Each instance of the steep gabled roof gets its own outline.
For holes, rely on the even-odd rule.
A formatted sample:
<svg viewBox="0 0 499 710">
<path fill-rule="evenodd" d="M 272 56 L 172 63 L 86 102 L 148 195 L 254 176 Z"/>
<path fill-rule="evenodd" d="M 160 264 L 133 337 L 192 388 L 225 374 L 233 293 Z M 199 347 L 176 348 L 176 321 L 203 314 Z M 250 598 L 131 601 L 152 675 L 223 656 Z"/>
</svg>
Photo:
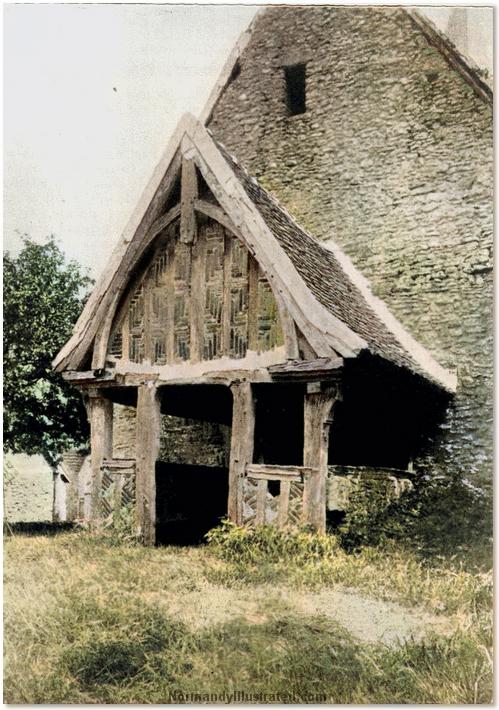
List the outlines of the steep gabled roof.
<svg viewBox="0 0 499 710">
<path fill-rule="evenodd" d="M 284 207 L 237 163 L 236 159 L 228 153 L 224 147 L 218 144 L 221 151 L 274 235 L 289 257 L 309 288 L 320 302 L 332 313 L 366 341 L 369 351 L 425 377 L 432 379 L 450 389 L 455 388 L 455 377 L 435 362 L 428 351 L 409 334 L 391 313 L 385 304 L 372 293 L 367 281 L 354 266 L 345 253 L 333 242 L 323 243 L 300 227 Z"/>
<path fill-rule="evenodd" d="M 361 351 L 368 351 L 413 372 L 450 391 L 455 390 L 456 378 L 436 362 L 429 352 L 414 340 L 393 317 L 385 306 L 372 295 L 366 282 L 338 247 L 326 247 L 300 227 L 283 207 L 236 163 L 221 145 L 217 144 L 204 126 L 187 113 L 178 127 L 109 263 L 80 316 L 73 335 L 54 361 L 56 369 L 77 369 L 82 366 L 97 333 L 102 332 L 105 322 L 110 327 L 119 299 L 133 270 L 151 241 L 151 226 L 164 210 L 165 197 L 177 174 L 180 158 L 193 160 L 216 199 L 232 223 L 235 232 L 246 244 L 264 270 L 279 298 L 319 358 L 356 357 Z"/>
<path fill-rule="evenodd" d="M 414 7 L 398 7 L 390 9 L 406 13 L 416 30 L 421 32 L 429 44 L 436 48 L 451 68 L 459 74 L 473 89 L 477 95 L 490 105 L 493 101 L 492 87 L 482 75 L 479 67 L 469 58 L 464 56 L 450 39 L 442 32 L 438 30 L 432 22 Z M 256 13 L 247 29 L 242 32 L 224 65 L 200 116 L 200 120 L 207 125 L 220 98 L 229 84 L 235 68 L 251 38 L 257 23 L 262 14 L 266 12 L 268 8 L 261 8 Z"/>
</svg>

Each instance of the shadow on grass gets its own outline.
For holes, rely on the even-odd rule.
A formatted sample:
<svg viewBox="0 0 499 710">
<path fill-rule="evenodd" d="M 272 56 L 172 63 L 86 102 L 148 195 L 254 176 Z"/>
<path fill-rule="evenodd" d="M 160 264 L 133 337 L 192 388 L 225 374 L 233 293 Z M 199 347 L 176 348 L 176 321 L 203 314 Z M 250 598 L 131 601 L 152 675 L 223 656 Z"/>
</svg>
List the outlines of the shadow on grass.
<svg viewBox="0 0 499 710">
<path fill-rule="evenodd" d="M 8 676 L 5 689 L 7 702 L 90 703 L 145 704 L 227 702 L 227 693 L 236 690 L 245 692 L 245 702 L 272 703 L 478 703 L 490 702 L 491 673 L 477 638 L 462 633 L 452 640 L 436 639 L 393 647 L 360 645 L 339 626 L 320 616 L 261 618 L 258 623 L 239 618 L 195 631 L 157 608 L 132 605 L 124 598 L 107 599 L 105 603 L 74 595 L 69 598 L 67 608 L 55 610 L 37 643 L 57 649 L 58 660 L 53 662 L 49 673 L 23 674 L 22 687 L 16 687 Z M 87 634 L 89 620 L 92 624 L 92 635 Z"/>
<path fill-rule="evenodd" d="M 69 522 L 50 522 L 24 522 L 10 523 L 4 522 L 3 527 L 4 535 L 9 536 L 15 535 L 30 536 L 37 536 L 41 535 L 50 536 L 54 536 L 61 533 L 65 533 L 76 529 L 75 523 Z"/>
</svg>

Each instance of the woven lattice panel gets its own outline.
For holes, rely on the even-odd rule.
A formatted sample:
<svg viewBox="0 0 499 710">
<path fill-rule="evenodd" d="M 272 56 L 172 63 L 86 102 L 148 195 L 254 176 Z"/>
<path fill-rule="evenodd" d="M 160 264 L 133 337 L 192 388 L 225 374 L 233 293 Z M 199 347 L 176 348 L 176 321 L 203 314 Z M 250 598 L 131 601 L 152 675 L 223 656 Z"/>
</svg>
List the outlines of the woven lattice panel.
<svg viewBox="0 0 499 710">
<path fill-rule="evenodd" d="M 116 358 L 121 358 L 123 353 L 122 352 L 123 339 L 121 330 L 116 330 L 113 334 L 110 339 L 109 354 Z"/>
<path fill-rule="evenodd" d="M 200 237 L 206 239 L 205 283 L 204 344 L 204 359 L 210 360 L 222 355 L 222 324 L 224 268 L 224 231 L 215 221 L 203 226 Z"/>
<path fill-rule="evenodd" d="M 243 358 L 246 354 L 248 343 L 248 300 L 249 296 L 248 271 L 248 252 L 244 245 L 236 238 L 227 236 L 232 239 L 232 253 L 230 295 L 230 322 L 229 353 L 232 358 Z"/>
<path fill-rule="evenodd" d="M 135 504 L 135 476 L 132 472 L 127 474 L 121 474 L 123 479 L 121 490 L 121 505 L 124 506 L 131 505 Z"/>
<path fill-rule="evenodd" d="M 115 510 L 115 501 L 116 485 L 115 476 L 105 469 L 102 474 L 101 485 L 101 500 L 102 510 L 104 517 L 108 516 Z"/>
<path fill-rule="evenodd" d="M 150 317 L 151 357 L 153 363 L 159 365 L 167 364 L 167 346 L 166 339 L 167 335 L 168 309 L 169 298 L 168 291 L 168 274 L 173 265 L 174 244 L 170 242 L 162 246 L 157 253 L 153 263 L 152 272 L 148 278 L 151 282 L 149 287 L 151 300 Z M 173 239 L 173 227 L 170 231 Z"/>
<path fill-rule="evenodd" d="M 243 524 L 249 526 L 253 526 L 255 522 L 257 499 L 257 483 L 248 478 L 244 478 L 243 481 Z"/>
<path fill-rule="evenodd" d="M 303 496 L 304 486 L 303 482 L 292 481 L 290 484 L 290 488 L 287 519 L 289 526 L 296 527 L 300 526 L 302 522 Z"/>
<path fill-rule="evenodd" d="M 259 349 L 265 351 L 282 345 L 284 341 L 276 302 L 270 286 L 267 280 L 260 277 L 258 283 L 258 335 Z"/>
<path fill-rule="evenodd" d="M 243 480 L 243 525 L 254 526 L 257 509 L 257 500 L 258 482 L 246 476 Z M 274 496 L 267 490 L 265 498 L 264 524 L 274 524 L 277 520 L 279 500 L 279 495 Z"/>
<path fill-rule="evenodd" d="M 188 360 L 190 356 L 190 290 L 191 268 L 191 250 L 189 245 L 178 243 L 175 246 L 174 276 L 174 360 Z"/>
<path fill-rule="evenodd" d="M 143 276 L 118 316 L 112 330 L 109 353 L 116 358 L 127 356 L 131 362 L 142 363 L 146 358 L 157 366 L 188 360 L 191 356 L 191 328 L 199 328 L 203 359 L 210 360 L 226 355 L 233 358 L 244 358 L 247 352 L 251 319 L 253 349 L 268 350 L 284 344 L 277 305 L 269 283 L 261 272 L 257 280 L 250 285 L 249 266 L 252 258 L 244 244 L 213 220 L 203 221 L 199 226 L 196 247 L 201 263 L 201 271 L 195 269 L 196 289 L 205 289 L 200 300 L 203 319 L 199 324 L 200 312 L 192 313 L 191 296 L 193 272 L 193 246 L 180 241 L 179 220 L 170 225 L 159 237 L 155 252 Z M 199 284 L 199 273 L 204 274 L 204 283 Z"/>
<path fill-rule="evenodd" d="M 129 324 L 129 358 L 131 362 L 142 362 L 144 355 L 144 288 L 142 284 L 136 291 L 131 300 L 129 306 L 128 320 Z"/>
</svg>

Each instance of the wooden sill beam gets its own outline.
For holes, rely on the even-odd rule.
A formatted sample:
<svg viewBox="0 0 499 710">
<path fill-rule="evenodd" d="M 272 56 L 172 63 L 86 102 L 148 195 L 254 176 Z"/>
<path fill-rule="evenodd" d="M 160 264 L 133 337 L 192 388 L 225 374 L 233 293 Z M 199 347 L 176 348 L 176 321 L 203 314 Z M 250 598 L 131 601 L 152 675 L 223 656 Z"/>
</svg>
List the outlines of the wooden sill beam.
<svg viewBox="0 0 499 710">
<path fill-rule="evenodd" d="M 134 459 L 104 459 L 101 466 L 101 469 L 114 470 L 118 471 L 135 468 L 136 460 Z"/>
<path fill-rule="evenodd" d="M 299 482 L 303 481 L 304 477 L 314 474 L 314 468 L 302 466 L 282 465 L 250 464 L 246 466 L 246 477 L 258 480 L 298 481 Z"/>
</svg>

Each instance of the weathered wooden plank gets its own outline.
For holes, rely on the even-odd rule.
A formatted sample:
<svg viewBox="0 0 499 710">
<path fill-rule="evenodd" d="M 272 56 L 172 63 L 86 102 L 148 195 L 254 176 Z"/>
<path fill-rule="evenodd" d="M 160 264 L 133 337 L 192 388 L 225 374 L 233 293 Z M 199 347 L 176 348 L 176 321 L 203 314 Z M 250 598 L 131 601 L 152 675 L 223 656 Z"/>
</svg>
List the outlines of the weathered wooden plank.
<svg viewBox="0 0 499 710">
<path fill-rule="evenodd" d="M 114 470 L 129 469 L 134 468 L 136 463 L 135 459 L 111 459 L 105 458 L 102 463 L 101 468 L 104 469 Z"/>
<path fill-rule="evenodd" d="M 165 329 L 166 337 L 166 359 L 167 363 L 174 363 L 174 315 L 175 301 L 174 297 L 175 291 L 175 266 L 174 262 L 175 246 L 173 238 L 168 247 L 168 256 L 165 276 L 167 309 L 167 316 Z"/>
<path fill-rule="evenodd" d="M 112 456 L 113 429 L 113 403 L 104 397 L 101 391 L 92 389 L 89 393 L 89 405 L 88 409 L 90 424 L 91 464 L 91 474 L 92 478 L 91 489 L 91 499 L 90 518 L 95 527 L 99 527 L 102 519 L 101 493 L 102 485 L 102 466 L 103 460 Z"/>
<path fill-rule="evenodd" d="M 245 381 L 232 384 L 233 403 L 230 458 L 229 467 L 228 517 L 237 524 L 242 524 L 242 483 L 246 468 L 252 461 L 254 445 L 255 408 L 252 388 L 250 383 Z"/>
<path fill-rule="evenodd" d="M 78 372 L 70 371 L 63 374 L 64 379 L 82 388 L 91 387 L 97 385 L 101 388 L 120 386 L 121 387 L 135 387 L 149 381 L 154 381 L 158 384 L 223 384 L 228 386 L 243 380 L 256 383 L 268 383 L 272 381 L 264 362 L 247 362 L 241 368 L 241 360 L 236 360 L 232 363 L 224 361 L 222 369 L 200 367 L 199 363 L 193 364 L 188 362 L 173 366 L 160 366 L 152 368 L 147 367 L 140 372 L 106 371 L 101 375 L 96 376 L 93 371 L 86 371 Z M 202 365 L 207 364 L 205 360 Z"/>
<path fill-rule="evenodd" d="M 93 352 L 92 369 L 100 369 L 104 367 L 108 346 L 109 337 L 113 323 L 117 315 L 116 310 L 126 288 L 128 288 L 129 296 L 121 308 L 121 312 L 127 312 L 130 298 L 145 276 L 146 271 L 132 281 L 126 280 L 131 271 L 130 265 L 115 292 L 114 299 L 109 307 L 103 322 L 96 334 Z M 169 226 L 180 214 L 180 205 L 176 205 L 165 214 L 160 216 L 153 224 L 142 242 L 140 253 L 144 252 L 159 234 Z M 129 356 L 129 349 L 128 332 L 124 332 L 127 318 L 125 315 L 123 322 L 123 355 L 127 360 Z M 125 339 L 127 340 L 125 351 Z M 137 256 L 134 263 L 137 261 Z"/>
<path fill-rule="evenodd" d="M 194 160 L 221 206 L 233 220 L 240 231 L 246 243 L 250 245 L 273 287 L 277 287 L 282 296 L 291 315 L 316 351 L 321 357 L 334 355 L 333 346 L 344 355 L 354 356 L 366 345 L 365 341 L 331 313 L 320 303 L 306 286 L 303 280 L 294 267 L 290 259 L 280 246 L 218 150 L 213 140 L 202 126 L 197 126 L 193 135 L 184 136 L 183 145 L 187 149 L 189 137 L 192 141 L 193 149 L 189 154 Z M 237 218 L 234 208 L 237 204 Z"/>
<path fill-rule="evenodd" d="M 251 256 L 249 260 L 248 283 L 248 288 L 249 292 L 248 301 L 248 348 L 253 351 L 258 351 L 258 287 L 259 269 L 258 262 Z"/>
<path fill-rule="evenodd" d="M 198 237 L 192 248 L 191 296 L 190 311 L 190 360 L 194 363 L 203 359 L 204 345 L 204 323 L 206 292 L 206 239 L 201 228 L 198 233 Z"/>
<path fill-rule="evenodd" d="M 137 396 L 136 435 L 136 506 L 138 531 L 142 538 L 144 544 L 150 546 L 155 544 L 156 500 L 156 491 L 155 468 L 159 451 L 160 439 L 160 400 L 157 389 L 152 382 L 139 386 Z"/>
<path fill-rule="evenodd" d="M 318 384 L 310 385 L 305 395 L 304 410 L 304 452 L 303 459 L 304 465 L 314 469 L 310 475 L 305 478 L 303 501 L 303 523 L 310 526 L 319 532 L 325 532 L 326 516 L 326 481 L 327 473 L 330 418 L 333 406 L 339 397 L 339 391 L 337 387 L 331 387 L 321 390 Z"/>
<path fill-rule="evenodd" d="M 312 468 L 303 466 L 294 466 L 259 464 L 250 464 L 246 466 L 246 476 L 257 479 L 264 478 L 268 480 L 293 480 L 302 481 L 303 477 L 311 475 L 314 471 Z"/>
<path fill-rule="evenodd" d="M 194 244 L 197 234 L 197 223 L 194 208 L 194 201 L 198 193 L 198 186 L 196 168 L 193 161 L 183 157 L 182 161 L 181 178 L 181 220 L 180 241 L 186 244 Z"/>
<path fill-rule="evenodd" d="M 278 506 L 277 526 L 281 528 L 285 527 L 288 522 L 288 518 L 289 502 L 290 493 L 291 481 L 287 480 L 283 480 L 280 484 L 280 490 Z"/>
<path fill-rule="evenodd" d="M 170 223 L 180 216 L 181 212 L 181 204 L 175 205 L 164 214 L 157 218 L 148 231 L 146 241 L 145 239 L 142 246 L 146 247 L 165 229 L 170 225 Z"/>
<path fill-rule="evenodd" d="M 72 382 L 79 384 L 87 383 L 92 384 L 101 383 L 101 381 L 105 381 L 114 382 L 115 378 L 115 372 L 108 370 L 97 377 L 92 369 L 87 371 L 67 371 L 62 373 L 62 376 L 65 381 Z"/>
<path fill-rule="evenodd" d="M 152 311 L 152 302 L 153 292 L 152 294 L 153 283 L 151 279 L 146 278 L 144 281 L 144 291 L 143 289 L 144 307 L 143 334 L 144 351 L 143 362 L 146 363 L 152 364 L 153 360 L 152 347 L 152 335 L 151 331 Z"/>
<path fill-rule="evenodd" d="M 264 525 L 266 521 L 265 520 L 266 504 L 267 500 L 268 484 L 268 480 L 264 479 L 258 479 L 256 508 L 255 525 Z"/>
<path fill-rule="evenodd" d="M 128 363 L 130 356 L 130 343 L 129 320 L 128 308 L 125 314 L 121 325 L 122 339 L 122 360 Z"/>
<path fill-rule="evenodd" d="M 220 224 L 236 236 L 241 237 L 234 223 L 219 206 L 198 198 L 194 200 L 194 210 L 212 219 Z"/>
<path fill-rule="evenodd" d="M 280 472 L 275 472 L 271 474 L 259 472 L 256 472 L 247 474 L 247 477 L 253 480 L 258 480 L 291 481 L 295 481 L 300 482 L 303 480 L 301 475 L 292 473 Z"/>
<path fill-rule="evenodd" d="M 113 322 L 113 318 L 111 314 L 115 312 L 121 295 L 117 293 L 110 307 L 110 311 L 96 335 L 94 342 L 91 365 L 92 369 L 101 369 L 105 367 L 106 357 L 108 349 L 109 339 Z"/>
<path fill-rule="evenodd" d="M 272 366 L 269 368 L 272 373 L 302 373 L 309 374 L 318 371 L 324 372 L 330 370 L 337 370 L 343 366 L 343 358 L 316 358 L 316 359 L 303 361 L 292 361 L 285 363 Z"/>
<path fill-rule="evenodd" d="M 323 358 L 310 360 L 292 361 L 282 364 L 273 365 L 268 368 L 273 380 L 278 381 L 293 381 L 308 382 L 316 380 L 319 381 L 338 381 L 342 376 L 343 358 Z"/>
<path fill-rule="evenodd" d="M 224 258 L 223 281 L 223 298 L 222 321 L 222 350 L 224 355 L 230 355 L 230 339 L 231 317 L 231 282 L 232 260 L 232 236 L 225 233 L 224 242 Z"/>
</svg>

